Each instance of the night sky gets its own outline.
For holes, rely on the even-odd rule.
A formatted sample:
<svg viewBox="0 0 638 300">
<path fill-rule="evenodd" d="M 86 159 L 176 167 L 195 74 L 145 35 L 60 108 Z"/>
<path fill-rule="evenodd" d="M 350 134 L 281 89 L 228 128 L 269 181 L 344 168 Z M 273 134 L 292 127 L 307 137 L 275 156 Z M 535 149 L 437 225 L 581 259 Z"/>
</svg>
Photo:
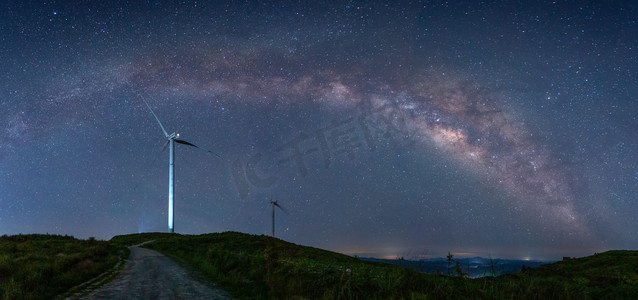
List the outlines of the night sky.
<svg viewBox="0 0 638 300">
<path fill-rule="evenodd" d="M 269 194 L 290 214 L 277 213 L 277 236 L 289 241 L 359 256 L 429 257 L 448 254 L 541 259 L 588 255 L 608 249 L 638 249 L 638 5 L 629 1 L 606 2 L 590 1 L 546 1 L 533 4 L 506 1 L 350 2 L 325 4 L 308 1 L 245 2 L 101 1 L 7 1 L 0 5 L 0 234 L 47 233 L 106 239 L 119 234 L 167 230 L 168 151 L 160 152 L 166 139 L 143 99 L 150 105 L 169 133 L 179 131 L 182 139 L 219 154 L 222 158 L 186 145 L 176 144 L 175 181 L 175 232 L 190 234 L 229 231 L 271 234 Z"/>
</svg>

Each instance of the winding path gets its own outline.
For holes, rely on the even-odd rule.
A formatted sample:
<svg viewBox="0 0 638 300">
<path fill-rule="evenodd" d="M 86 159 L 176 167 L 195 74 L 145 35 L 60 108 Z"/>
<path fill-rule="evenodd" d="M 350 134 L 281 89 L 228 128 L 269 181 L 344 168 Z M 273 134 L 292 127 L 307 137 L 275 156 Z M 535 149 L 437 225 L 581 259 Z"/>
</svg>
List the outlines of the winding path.
<svg viewBox="0 0 638 300">
<path fill-rule="evenodd" d="M 189 272 L 167 257 L 154 250 L 132 246 L 130 257 L 126 260 L 124 269 L 116 279 L 89 293 L 78 297 L 70 297 L 70 299 L 231 299 L 228 294 L 214 286 L 214 284 L 201 281 L 193 277 Z"/>
</svg>

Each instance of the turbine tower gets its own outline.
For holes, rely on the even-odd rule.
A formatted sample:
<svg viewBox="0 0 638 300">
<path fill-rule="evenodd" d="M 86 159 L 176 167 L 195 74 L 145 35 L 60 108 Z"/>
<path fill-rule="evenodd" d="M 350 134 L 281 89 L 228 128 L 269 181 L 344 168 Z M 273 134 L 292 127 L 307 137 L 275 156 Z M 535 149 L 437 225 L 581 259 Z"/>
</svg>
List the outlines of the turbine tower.
<svg viewBox="0 0 638 300">
<path fill-rule="evenodd" d="M 161 122 L 145 99 L 140 94 L 140 96 L 152 114 L 155 118 L 165 136 L 167 140 L 163 146 L 161 152 L 163 152 L 168 144 L 169 148 L 169 180 L 168 203 L 168 233 L 174 233 L 174 163 L 175 147 L 175 143 L 181 144 L 197 148 L 220 157 L 219 155 L 208 150 L 204 149 L 189 142 L 180 139 L 180 133 L 176 131 L 170 134 L 168 134 Z"/>
<path fill-rule="evenodd" d="M 275 207 L 277 207 L 282 211 L 287 214 L 289 213 L 283 208 L 283 207 L 278 204 L 277 200 L 273 200 L 272 197 L 272 195 L 270 195 L 270 203 L 272 207 L 272 235 L 274 238 L 275 234 Z"/>
</svg>

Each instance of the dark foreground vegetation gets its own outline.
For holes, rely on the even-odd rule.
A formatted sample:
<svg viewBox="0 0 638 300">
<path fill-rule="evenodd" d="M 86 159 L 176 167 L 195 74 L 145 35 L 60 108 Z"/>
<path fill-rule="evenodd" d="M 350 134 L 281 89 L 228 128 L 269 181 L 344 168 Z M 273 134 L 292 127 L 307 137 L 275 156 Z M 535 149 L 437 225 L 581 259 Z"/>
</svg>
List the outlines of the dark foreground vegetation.
<svg viewBox="0 0 638 300">
<path fill-rule="evenodd" d="M 217 234 L 193 235 L 157 235 L 153 237 L 155 241 L 147 246 L 174 258 L 200 271 L 205 276 L 239 297 L 248 298 L 270 298 L 285 299 L 298 298 L 321 299 L 528 299 L 627 299 L 638 298 L 638 251 L 611 251 L 588 257 L 545 265 L 537 269 L 528 269 L 518 274 L 470 279 L 463 276 L 446 276 L 420 273 L 393 265 L 364 261 L 348 256 L 310 247 L 300 246 L 267 236 L 251 235 L 233 232 L 226 232 Z"/>
<path fill-rule="evenodd" d="M 2 237 L 0 247 L 0 287 L 4 299 L 35 299 L 50 298 L 114 265 L 118 252 L 127 246 L 153 240 L 144 246 L 159 251 L 214 282 L 237 297 L 255 299 L 504 299 L 638 299 L 638 251 L 611 251 L 583 258 L 568 260 L 531 269 L 512 275 L 471 279 L 464 277 L 462 272 L 455 276 L 425 274 L 393 265 L 367 261 L 315 248 L 300 246 L 270 237 L 230 232 L 212 234 L 190 235 L 151 233 L 116 236 L 108 242 L 91 240 L 83 241 L 69 237 L 38 235 Z"/>
<path fill-rule="evenodd" d="M 92 278 L 113 267 L 119 259 L 119 255 L 125 255 L 122 249 L 105 241 L 99 241 L 91 238 L 87 240 L 79 240 L 69 236 L 31 234 L 31 235 L 0 236 L 0 299 L 50 299 L 74 286 Z"/>
</svg>

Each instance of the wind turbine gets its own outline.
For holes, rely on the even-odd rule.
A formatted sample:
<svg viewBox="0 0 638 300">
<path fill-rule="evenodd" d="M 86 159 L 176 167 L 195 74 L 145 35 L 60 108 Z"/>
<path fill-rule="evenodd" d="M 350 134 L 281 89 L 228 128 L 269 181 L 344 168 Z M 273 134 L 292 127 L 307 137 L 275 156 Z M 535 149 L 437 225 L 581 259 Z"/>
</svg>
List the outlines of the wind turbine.
<svg viewBox="0 0 638 300">
<path fill-rule="evenodd" d="M 288 213 L 283 207 L 278 204 L 277 200 L 273 200 L 272 197 L 272 195 L 270 195 L 270 203 L 272 207 L 272 235 L 274 238 L 275 234 L 275 207 L 277 207 L 285 213 L 288 214 Z"/>
<path fill-rule="evenodd" d="M 168 204 L 168 233 L 174 233 L 174 165 L 175 143 L 181 144 L 197 148 L 212 154 L 218 157 L 221 157 L 219 155 L 209 150 L 204 149 L 189 142 L 180 139 L 180 133 L 176 131 L 170 134 L 168 134 L 161 122 L 145 99 L 140 95 L 139 95 L 149 109 L 152 114 L 155 118 L 162 130 L 167 140 L 165 144 L 164 144 L 160 153 L 164 151 L 168 145 L 169 147 L 169 181 Z"/>
</svg>

